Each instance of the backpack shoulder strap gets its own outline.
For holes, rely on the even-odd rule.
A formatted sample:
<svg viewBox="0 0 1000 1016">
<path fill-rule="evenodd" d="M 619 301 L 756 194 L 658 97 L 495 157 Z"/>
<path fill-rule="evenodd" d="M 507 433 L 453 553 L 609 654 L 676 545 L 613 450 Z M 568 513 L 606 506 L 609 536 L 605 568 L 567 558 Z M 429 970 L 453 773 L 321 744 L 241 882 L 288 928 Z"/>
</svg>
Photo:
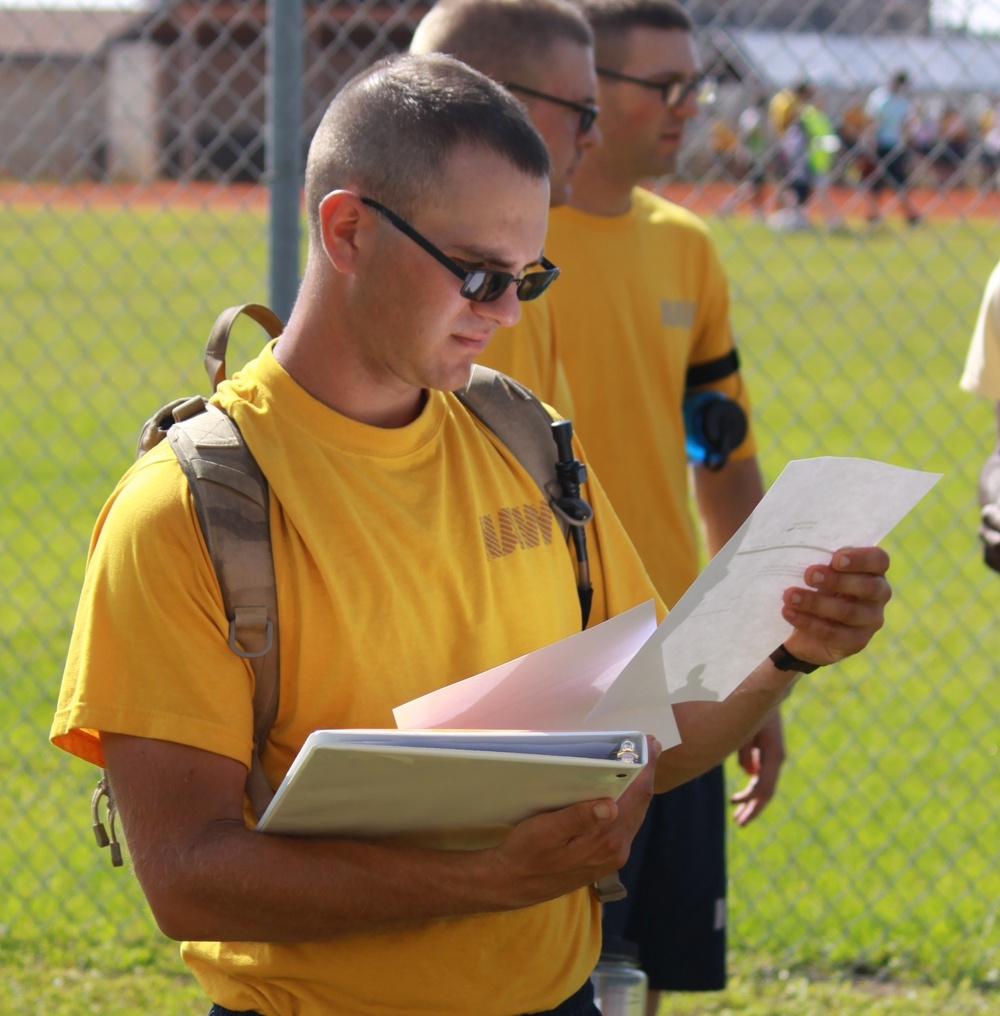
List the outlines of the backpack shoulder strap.
<svg viewBox="0 0 1000 1016">
<path fill-rule="evenodd" d="M 542 491 L 565 537 L 572 536 L 578 564 L 578 588 L 584 629 L 587 624 L 592 596 L 584 528 L 594 514 L 580 495 L 580 485 L 586 478 L 586 468 L 572 455 L 572 424 L 567 420 L 554 421 L 539 399 L 526 387 L 507 375 L 479 364 L 474 364 L 466 387 L 454 393 L 461 403 L 474 415 L 511 451 Z"/>
<path fill-rule="evenodd" d="M 220 586 L 229 626 L 229 648 L 248 661 L 254 671 L 254 749 L 251 769 L 247 781 L 247 792 L 257 814 L 262 814 L 273 795 L 260 766 L 260 754 L 277 713 L 279 694 L 278 614 L 269 523 L 268 483 L 231 416 L 202 399 L 202 411 L 177 421 L 167 432 L 167 438 L 187 478 L 202 531 Z"/>
<path fill-rule="evenodd" d="M 539 399 L 528 388 L 505 374 L 479 364 L 474 364 L 466 387 L 454 393 L 461 403 L 488 428 L 514 455 L 536 483 L 551 506 L 565 537 L 573 523 L 554 504 L 560 493 L 556 471 L 558 452 L 552 430 L 553 420 Z"/>
<path fill-rule="evenodd" d="M 137 445 L 137 458 L 167 438 L 188 481 L 202 532 L 218 579 L 229 624 L 228 642 L 233 652 L 249 661 L 254 675 L 253 714 L 253 755 L 245 789 L 258 816 L 263 814 L 273 795 L 259 758 L 278 711 L 279 691 L 278 613 L 269 524 L 269 495 L 267 482 L 236 424 L 229 415 L 200 396 L 176 399 L 163 407 L 144 424 Z M 225 358 L 231 327 L 242 313 L 258 323 L 274 338 L 284 329 L 278 316 L 262 305 L 247 304 L 228 308 L 218 316 L 209 334 L 204 363 L 214 392 L 225 377 Z M 93 830 L 99 847 L 110 847 L 113 866 L 122 866 L 122 857 L 116 834 L 117 807 L 107 773 L 103 770 L 91 803 Z M 110 836 L 98 812 L 105 798 Z"/>
</svg>

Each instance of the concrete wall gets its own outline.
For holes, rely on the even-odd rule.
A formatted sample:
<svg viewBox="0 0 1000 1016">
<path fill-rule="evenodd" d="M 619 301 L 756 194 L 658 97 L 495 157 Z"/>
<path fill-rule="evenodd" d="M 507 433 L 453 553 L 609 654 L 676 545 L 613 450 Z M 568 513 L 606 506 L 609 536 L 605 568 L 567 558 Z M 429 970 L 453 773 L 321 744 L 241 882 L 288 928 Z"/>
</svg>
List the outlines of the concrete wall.
<svg viewBox="0 0 1000 1016">
<path fill-rule="evenodd" d="M 101 176 L 104 162 L 104 72 L 102 66 L 92 62 L 62 59 L 54 61 L 18 60 L 0 65 L 0 175 L 29 179 L 53 177 L 86 179 Z"/>
<path fill-rule="evenodd" d="M 159 72 L 159 47 L 150 42 L 131 42 L 114 45 L 108 54 L 106 95 L 107 171 L 110 178 L 147 181 L 157 177 L 160 164 L 159 122 L 161 101 L 158 94 Z"/>
</svg>

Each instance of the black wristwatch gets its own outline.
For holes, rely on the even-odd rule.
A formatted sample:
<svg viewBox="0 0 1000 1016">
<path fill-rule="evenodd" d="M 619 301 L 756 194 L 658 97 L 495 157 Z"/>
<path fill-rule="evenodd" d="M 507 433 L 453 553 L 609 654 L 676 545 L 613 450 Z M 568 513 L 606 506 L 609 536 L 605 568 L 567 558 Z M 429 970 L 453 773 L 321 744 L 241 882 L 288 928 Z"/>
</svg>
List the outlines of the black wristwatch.
<svg viewBox="0 0 1000 1016">
<path fill-rule="evenodd" d="M 794 656 L 782 644 L 771 653 L 769 657 L 776 669 L 784 671 L 793 671 L 808 674 L 818 669 L 822 665 L 804 661 Z"/>
</svg>

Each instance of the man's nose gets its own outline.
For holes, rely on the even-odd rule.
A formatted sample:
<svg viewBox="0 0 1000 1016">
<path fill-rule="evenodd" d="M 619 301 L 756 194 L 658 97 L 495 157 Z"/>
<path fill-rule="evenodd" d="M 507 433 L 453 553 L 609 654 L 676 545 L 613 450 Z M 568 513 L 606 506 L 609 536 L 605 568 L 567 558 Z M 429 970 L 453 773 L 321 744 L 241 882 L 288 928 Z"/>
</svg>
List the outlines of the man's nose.
<svg viewBox="0 0 1000 1016">
<path fill-rule="evenodd" d="M 489 302 L 474 303 L 475 308 L 482 316 L 495 321 L 502 327 L 512 327 L 519 319 L 521 315 L 520 302 L 517 297 L 517 286 L 512 281 L 497 299 Z"/>
</svg>

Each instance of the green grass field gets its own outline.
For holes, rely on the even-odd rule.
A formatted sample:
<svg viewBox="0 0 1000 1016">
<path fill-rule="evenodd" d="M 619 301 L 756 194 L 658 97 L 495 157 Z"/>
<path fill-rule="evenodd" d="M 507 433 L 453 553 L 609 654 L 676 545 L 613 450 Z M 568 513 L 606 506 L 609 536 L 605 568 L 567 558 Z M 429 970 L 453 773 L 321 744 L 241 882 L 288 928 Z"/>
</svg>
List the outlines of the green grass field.
<svg viewBox="0 0 1000 1016">
<path fill-rule="evenodd" d="M 762 464 L 770 481 L 789 458 L 826 454 L 866 456 L 944 473 L 943 481 L 888 538 L 895 592 L 885 631 L 865 656 L 804 681 L 785 709 L 790 758 L 771 812 L 747 830 L 731 832 L 731 949 L 735 986 L 721 995 L 677 1001 L 678 1013 L 984 1013 L 1000 1006 L 997 908 L 1000 892 L 996 821 L 999 697 L 993 684 L 999 648 L 993 620 L 1000 580 L 980 565 L 975 539 L 974 479 L 994 426 L 990 407 L 957 391 L 957 379 L 983 283 L 1000 253 L 991 224 L 936 223 L 908 233 L 890 228 L 865 236 L 778 235 L 737 219 L 712 223 L 733 284 L 733 315 L 754 400 Z M 7 310 L 8 366 L 0 377 L 5 444 L 0 480 L 5 491 L 2 626 L 5 812 L 0 834 L 0 1013 L 194 1013 L 207 1009 L 169 944 L 158 936 L 130 874 L 112 869 L 87 828 L 94 772 L 48 746 L 46 737 L 93 519 L 130 455 L 141 421 L 169 397 L 207 390 L 199 367 L 202 343 L 216 312 L 230 303 L 265 299 L 265 222 L 258 213 L 214 210 L 7 209 L 0 210 L 0 238 L 9 255 L 0 265 L 0 287 Z M 248 324 L 234 365 L 260 341 Z"/>
</svg>

